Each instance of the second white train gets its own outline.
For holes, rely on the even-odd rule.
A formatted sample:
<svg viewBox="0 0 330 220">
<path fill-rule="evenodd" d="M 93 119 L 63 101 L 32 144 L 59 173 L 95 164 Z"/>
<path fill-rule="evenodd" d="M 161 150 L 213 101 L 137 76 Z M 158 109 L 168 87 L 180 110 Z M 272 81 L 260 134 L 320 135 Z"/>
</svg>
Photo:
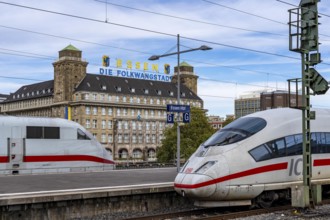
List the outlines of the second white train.
<svg viewBox="0 0 330 220">
<path fill-rule="evenodd" d="M 199 148 L 189 159 L 175 179 L 175 190 L 180 194 L 194 199 L 197 206 L 224 206 L 256 204 L 263 207 L 269 206 L 275 201 L 281 199 L 290 199 L 293 188 L 302 184 L 302 115 L 300 110 L 285 108 L 258 112 L 238 119 L 217 132 L 204 143 Z M 330 110 L 322 109 L 316 109 L 316 120 L 311 120 L 312 181 L 312 185 L 323 185 L 325 190 L 330 181 Z"/>
<path fill-rule="evenodd" d="M 63 119 L 55 118 L 22 117 L 8 116 L 0 116 L 0 174 L 4 175 L 17 174 L 55 173 L 75 172 L 96 171 L 108 170 L 114 168 L 114 162 L 111 155 L 101 145 L 87 130 L 77 123 Z"/>
</svg>

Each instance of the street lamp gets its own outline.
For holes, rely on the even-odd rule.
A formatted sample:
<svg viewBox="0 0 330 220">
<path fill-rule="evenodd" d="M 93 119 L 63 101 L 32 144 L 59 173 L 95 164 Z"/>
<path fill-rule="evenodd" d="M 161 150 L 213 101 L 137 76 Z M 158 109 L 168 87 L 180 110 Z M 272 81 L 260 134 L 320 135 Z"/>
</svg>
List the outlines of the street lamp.
<svg viewBox="0 0 330 220">
<path fill-rule="evenodd" d="M 161 55 L 155 55 L 151 56 L 148 60 L 154 61 L 152 60 L 158 60 L 159 58 L 173 55 L 177 55 L 177 100 L 178 105 L 180 105 L 180 54 L 182 53 L 193 52 L 191 51 L 201 50 L 205 51 L 206 50 L 210 50 L 213 48 L 203 45 L 197 48 L 186 50 L 180 51 L 180 36 L 178 33 L 177 38 L 177 52 L 170 53 Z M 179 116 L 179 112 L 177 115 L 177 172 L 181 171 L 180 170 L 180 135 Z"/>
</svg>

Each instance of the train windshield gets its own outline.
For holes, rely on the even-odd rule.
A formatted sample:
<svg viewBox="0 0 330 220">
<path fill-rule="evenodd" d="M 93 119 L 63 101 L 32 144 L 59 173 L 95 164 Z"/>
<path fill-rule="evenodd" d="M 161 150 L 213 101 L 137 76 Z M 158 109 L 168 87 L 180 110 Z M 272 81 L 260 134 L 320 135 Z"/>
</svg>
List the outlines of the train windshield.
<svg viewBox="0 0 330 220">
<path fill-rule="evenodd" d="M 222 129 L 218 131 L 207 140 L 203 145 L 206 148 L 210 146 L 221 146 L 231 144 L 240 141 L 249 137 L 263 129 L 266 125 L 267 123 L 264 119 L 255 117 L 246 117 L 244 118 L 240 118 L 234 121 L 226 126 Z"/>
</svg>

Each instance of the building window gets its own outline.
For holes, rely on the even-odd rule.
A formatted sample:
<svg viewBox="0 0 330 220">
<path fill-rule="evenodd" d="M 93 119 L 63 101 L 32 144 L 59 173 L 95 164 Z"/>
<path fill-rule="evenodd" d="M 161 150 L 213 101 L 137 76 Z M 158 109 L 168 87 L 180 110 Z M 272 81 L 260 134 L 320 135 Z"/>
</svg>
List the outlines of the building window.
<svg viewBox="0 0 330 220">
<path fill-rule="evenodd" d="M 142 158 L 142 151 L 139 149 L 134 149 L 133 152 L 133 158 Z"/>
<path fill-rule="evenodd" d="M 108 121 L 108 129 L 112 129 L 113 128 L 113 124 L 112 121 Z"/>
<path fill-rule="evenodd" d="M 104 94 L 101 94 L 100 97 L 100 101 L 104 101 Z"/>
<path fill-rule="evenodd" d="M 153 118 L 155 114 L 154 115 L 154 110 L 150 110 L 150 114 L 152 118 Z"/>
<path fill-rule="evenodd" d="M 128 111 L 127 108 L 124 108 L 123 111 L 123 115 L 126 116 L 128 115 Z"/>
<path fill-rule="evenodd" d="M 142 123 L 140 122 L 138 122 L 138 130 L 142 130 Z"/>
<path fill-rule="evenodd" d="M 93 128 L 97 128 L 97 120 L 93 119 L 92 129 Z"/>
<path fill-rule="evenodd" d="M 113 143 L 113 135 L 112 134 L 108 134 L 108 143 Z"/>
<path fill-rule="evenodd" d="M 138 96 L 137 101 L 137 103 L 140 104 L 140 98 Z"/>
<path fill-rule="evenodd" d="M 147 100 L 148 99 L 144 98 L 144 104 L 147 104 Z"/>
<path fill-rule="evenodd" d="M 140 134 L 138 136 L 138 143 L 143 143 L 143 136 L 144 135 Z"/>
<path fill-rule="evenodd" d="M 108 95 L 108 101 L 110 102 L 112 100 L 111 95 Z"/>
<path fill-rule="evenodd" d="M 121 109 L 119 108 L 117 108 L 117 116 L 120 116 L 121 114 Z"/>
<path fill-rule="evenodd" d="M 86 123 L 85 126 L 86 128 L 90 128 L 90 119 L 86 119 Z"/>
<path fill-rule="evenodd" d="M 160 105 L 160 99 L 157 99 L 157 105 Z"/>
<path fill-rule="evenodd" d="M 145 110 L 145 117 L 148 118 L 148 110 Z"/>
<path fill-rule="evenodd" d="M 124 143 L 129 143 L 129 134 L 124 134 Z"/>
<path fill-rule="evenodd" d="M 152 130 L 156 130 L 156 122 L 152 122 Z"/>
<path fill-rule="evenodd" d="M 102 115 L 106 115 L 106 108 L 104 107 L 102 107 Z"/>
<path fill-rule="evenodd" d="M 93 100 L 97 100 L 97 94 L 93 94 Z"/>
<path fill-rule="evenodd" d="M 159 122 L 159 130 L 162 130 L 163 128 L 163 123 Z"/>
<path fill-rule="evenodd" d="M 156 142 L 156 135 L 154 134 L 152 134 L 152 143 L 155 144 Z"/>
<path fill-rule="evenodd" d="M 123 96 L 123 102 L 126 102 L 127 100 L 126 96 Z"/>
<path fill-rule="evenodd" d="M 131 116 L 135 116 L 135 110 L 133 109 L 131 109 Z"/>
<path fill-rule="evenodd" d="M 106 129 L 106 120 L 102 120 L 101 124 L 102 122 L 102 129 Z"/>
<path fill-rule="evenodd" d="M 108 114 L 109 116 L 113 114 L 113 112 L 112 108 L 108 108 Z"/>
<path fill-rule="evenodd" d="M 102 133 L 101 136 L 101 141 L 102 143 L 106 143 L 106 134 Z"/>
<path fill-rule="evenodd" d="M 86 105 L 85 110 L 86 115 L 90 115 L 90 107 L 87 107 Z"/>
<path fill-rule="evenodd" d="M 128 121 L 124 121 L 124 129 L 127 130 L 129 129 Z"/>
<path fill-rule="evenodd" d="M 148 122 L 146 122 L 146 130 L 150 130 L 150 123 Z"/>
<path fill-rule="evenodd" d="M 133 134 L 132 137 L 132 143 L 137 143 L 137 141 L 136 134 Z"/>
<path fill-rule="evenodd" d="M 136 122 L 134 121 L 132 121 L 132 129 L 135 130 L 136 130 Z"/>
<path fill-rule="evenodd" d="M 150 143 L 150 135 L 148 134 L 146 134 L 146 143 Z"/>
<path fill-rule="evenodd" d="M 118 134 L 118 143 L 122 143 L 122 134 Z"/>
<path fill-rule="evenodd" d="M 119 102 L 119 96 L 116 96 L 116 102 Z"/>
<path fill-rule="evenodd" d="M 130 97 L 130 103 L 133 103 L 133 97 Z"/>
<path fill-rule="evenodd" d="M 151 98 L 150 100 L 150 104 L 153 104 L 153 99 Z"/>
<path fill-rule="evenodd" d="M 118 121 L 117 123 L 117 127 L 118 129 L 122 129 L 122 121 Z"/>
<path fill-rule="evenodd" d="M 93 115 L 97 115 L 97 107 L 93 107 Z"/>
</svg>

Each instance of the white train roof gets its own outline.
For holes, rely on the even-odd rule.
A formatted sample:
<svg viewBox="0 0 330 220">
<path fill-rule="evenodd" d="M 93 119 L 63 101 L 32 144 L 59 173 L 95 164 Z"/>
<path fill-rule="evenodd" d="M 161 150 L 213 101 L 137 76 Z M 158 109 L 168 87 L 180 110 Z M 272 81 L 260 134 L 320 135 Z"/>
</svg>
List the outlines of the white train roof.
<svg viewBox="0 0 330 220">
<path fill-rule="evenodd" d="M 0 126 L 46 126 L 67 127 L 79 127 L 79 124 L 75 123 L 75 122 L 60 118 L 40 117 L 32 117 L 14 116 L 0 115 Z"/>
<path fill-rule="evenodd" d="M 293 123 L 300 126 L 302 122 L 301 123 L 302 117 L 302 111 L 297 109 L 289 108 L 276 108 L 278 109 L 273 109 L 257 112 L 243 117 L 259 117 L 264 119 L 267 121 L 267 125 L 272 126 L 274 126 L 280 124 L 285 124 L 285 123 L 293 125 L 292 123 Z M 330 130 L 330 109 L 311 109 L 311 111 L 315 111 L 316 113 L 316 120 L 311 120 L 312 129 L 313 131 L 316 127 L 320 128 L 323 128 L 328 127 Z"/>
</svg>

